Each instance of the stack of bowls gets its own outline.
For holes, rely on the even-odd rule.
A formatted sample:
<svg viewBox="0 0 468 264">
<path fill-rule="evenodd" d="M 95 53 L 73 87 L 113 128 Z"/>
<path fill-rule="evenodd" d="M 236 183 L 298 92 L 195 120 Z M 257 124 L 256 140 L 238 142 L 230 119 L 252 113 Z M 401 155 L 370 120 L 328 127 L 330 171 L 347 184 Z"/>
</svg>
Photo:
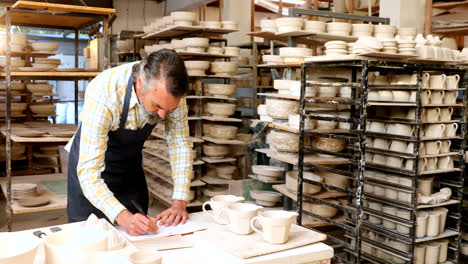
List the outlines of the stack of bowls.
<svg viewBox="0 0 468 264">
<path fill-rule="evenodd" d="M 399 38 L 402 40 L 414 40 L 417 34 L 417 28 L 412 27 L 408 27 L 406 28 L 399 28 L 398 31 Z"/>
<path fill-rule="evenodd" d="M 252 172 L 261 180 L 271 181 L 272 180 L 278 180 L 283 177 L 284 173 L 284 168 L 280 167 L 271 166 L 263 165 L 255 165 L 253 166 L 252 167 Z"/>
<path fill-rule="evenodd" d="M 172 17 L 170 16 L 164 16 L 162 19 L 162 23 L 161 27 L 165 29 L 166 28 L 171 27 L 174 23 L 174 21 Z"/>
<path fill-rule="evenodd" d="M 210 70 L 217 76 L 231 77 L 238 69 L 238 63 L 236 62 L 228 62 L 220 61 L 222 62 L 217 61 L 219 62 L 211 62 L 211 65 Z"/>
<path fill-rule="evenodd" d="M 187 72 L 189 76 L 205 76 L 206 74 L 205 75 L 206 70 L 210 67 L 210 62 L 208 61 L 184 61 L 186 69 L 187 67 Z"/>
<path fill-rule="evenodd" d="M 416 55 L 416 50 L 415 48 L 416 42 L 412 40 L 399 40 L 398 43 L 398 53 L 402 54 L 403 55 Z"/>
<path fill-rule="evenodd" d="M 175 25 L 180 26 L 192 26 L 194 22 L 195 20 L 196 22 L 196 13 L 190 12 L 181 11 L 177 11 L 175 12 L 171 12 L 171 17 L 174 22 Z"/>
<path fill-rule="evenodd" d="M 37 184 L 31 183 L 20 183 L 16 184 L 12 184 L 11 188 L 12 190 L 12 197 L 16 199 L 23 198 L 34 197 L 38 195 L 37 190 Z"/>
<path fill-rule="evenodd" d="M 342 22 L 331 22 L 327 23 L 327 31 L 329 34 L 343 36 L 349 36 L 351 33 L 352 27 L 350 23 Z"/>
<path fill-rule="evenodd" d="M 325 53 L 328 56 L 339 56 L 346 55 L 348 54 L 347 47 L 347 43 L 343 41 L 335 40 L 337 41 L 329 41 L 324 44 L 325 48 L 326 48 Z"/>
<path fill-rule="evenodd" d="M 206 49 L 209 45 L 209 40 L 208 38 L 204 38 L 194 37 L 192 38 L 184 38 L 183 40 L 185 44 L 186 50 L 188 52 L 200 53 L 204 53 Z"/>
<path fill-rule="evenodd" d="M 48 116 L 55 115 L 55 111 L 56 109 L 54 104 L 38 104 L 34 105 L 30 105 L 29 107 L 33 114 L 43 116 Z"/>
<path fill-rule="evenodd" d="M 224 53 L 224 48 L 222 47 L 209 46 L 207 52 L 210 54 L 223 55 Z"/>
<path fill-rule="evenodd" d="M 234 56 L 238 56 L 236 57 L 240 56 L 240 48 L 238 47 L 224 47 L 224 54 L 227 55 Z"/>
<path fill-rule="evenodd" d="M 234 21 L 222 21 L 221 24 L 222 24 L 222 28 L 225 29 L 237 30 L 238 28 L 238 22 Z"/>
<path fill-rule="evenodd" d="M 275 20 L 267 19 L 262 19 L 260 22 L 261 27 L 261 31 L 273 32 L 277 32 L 277 29 Z"/>
<path fill-rule="evenodd" d="M 220 21 L 204 21 L 203 26 L 207 28 L 216 29 L 222 28 L 221 27 L 222 25 Z"/>
<path fill-rule="evenodd" d="M 282 18 L 278 18 L 275 20 L 277 29 L 279 33 L 294 31 L 299 31 L 302 29 L 304 22 L 305 21 L 301 18 L 291 17 L 280 17 Z"/>
<path fill-rule="evenodd" d="M 54 52 L 58 49 L 59 45 L 59 43 L 47 42 L 32 42 L 31 45 L 32 51 L 37 52 Z"/>
<path fill-rule="evenodd" d="M 279 49 L 279 54 L 283 61 L 283 62 L 288 63 L 300 63 L 304 61 L 305 57 L 312 56 L 312 49 L 306 48 L 285 47 L 283 47 Z"/>
<path fill-rule="evenodd" d="M 171 45 L 173 49 L 177 52 L 184 52 L 186 50 L 185 41 L 183 40 L 174 39 L 172 40 L 171 41 Z"/>
<path fill-rule="evenodd" d="M 359 37 L 358 41 L 356 41 L 354 46 L 353 47 L 353 53 L 358 54 L 356 53 L 369 52 L 379 52 L 383 47 L 382 43 L 377 39 L 373 37 L 367 36 L 362 36 L 364 37 Z"/>
<path fill-rule="evenodd" d="M 373 25 L 371 24 L 352 24 L 352 36 L 358 37 L 365 36 L 372 36 L 373 30 Z"/>
<path fill-rule="evenodd" d="M 34 63 L 32 63 L 32 67 L 35 68 L 40 68 L 46 70 L 56 69 L 61 63 L 60 59 L 42 58 L 36 58 Z"/>
<path fill-rule="evenodd" d="M 36 83 L 28 83 L 26 86 L 28 91 L 32 93 L 33 95 L 38 96 L 50 94 L 52 93 L 53 85 L 46 82 L 38 82 Z"/>
<path fill-rule="evenodd" d="M 306 21 L 304 30 L 308 32 L 315 33 L 325 33 L 326 31 L 326 23 L 322 21 L 317 21 L 311 20 L 313 21 Z"/>
<path fill-rule="evenodd" d="M 282 58 L 278 55 L 264 55 L 263 54 L 262 59 L 265 64 L 279 64 L 283 63 L 283 62 Z"/>
<path fill-rule="evenodd" d="M 380 24 L 374 26 L 374 36 L 378 39 L 390 39 L 394 38 L 395 33 L 396 29 L 394 26 L 390 25 L 384 25 Z"/>
<path fill-rule="evenodd" d="M 27 44 L 26 39 L 26 35 L 20 34 L 11 34 L 10 45 L 11 52 L 24 52 Z M 6 50 L 6 37 L 4 37 L 1 42 L 2 50 L 2 54 L 5 54 Z"/>
<path fill-rule="evenodd" d="M 394 39 L 383 39 L 379 41 L 382 43 L 383 47 L 383 52 L 385 53 L 389 53 L 393 54 L 397 53 L 398 50 L 397 45 L 397 41 Z"/>
</svg>

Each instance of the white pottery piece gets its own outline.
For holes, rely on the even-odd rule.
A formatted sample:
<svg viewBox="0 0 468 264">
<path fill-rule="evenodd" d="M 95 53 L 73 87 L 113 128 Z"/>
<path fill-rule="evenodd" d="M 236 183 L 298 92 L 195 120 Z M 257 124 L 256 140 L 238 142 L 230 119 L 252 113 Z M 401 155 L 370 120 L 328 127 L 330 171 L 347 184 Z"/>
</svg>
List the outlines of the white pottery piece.
<svg viewBox="0 0 468 264">
<path fill-rule="evenodd" d="M 210 201 L 205 202 L 202 207 L 203 211 L 209 215 L 219 224 L 227 224 L 227 221 L 226 216 L 221 210 L 221 208 L 224 208 L 230 205 L 235 203 L 239 203 L 244 201 L 244 199 L 245 198 L 232 195 L 219 195 L 211 198 Z M 210 212 L 206 210 L 206 205 L 210 205 L 212 211 Z"/>
<path fill-rule="evenodd" d="M 298 171 L 290 171 L 286 173 L 286 186 L 288 190 L 292 192 L 297 193 L 298 187 Z M 303 193 L 308 194 L 314 194 L 320 192 L 323 188 L 320 186 L 304 182 L 303 185 Z M 311 172 L 304 171 L 303 174 L 303 178 L 311 180 L 322 183 L 324 179 L 320 176 Z"/>
<path fill-rule="evenodd" d="M 226 125 L 223 125 L 213 124 L 208 131 L 210 136 L 221 139 L 232 139 L 236 138 L 238 129 L 238 127 Z"/>
<path fill-rule="evenodd" d="M 208 83 L 203 87 L 207 88 L 205 90 L 208 94 L 223 97 L 229 97 L 235 94 L 237 89 L 236 85 L 232 84 L 222 84 Z"/>
<path fill-rule="evenodd" d="M 443 263 L 447 261 L 447 254 L 449 241 L 448 239 L 445 239 L 438 241 L 440 244 L 439 253 L 439 257 L 438 261 L 439 263 Z"/>
<path fill-rule="evenodd" d="M 444 207 L 442 207 L 434 209 L 434 211 L 440 212 L 440 218 L 439 233 L 443 233 L 445 229 L 446 220 L 448 212 L 448 209 Z"/>
<path fill-rule="evenodd" d="M 424 264 L 425 258 L 426 246 L 423 244 L 419 244 L 414 247 L 414 258 L 413 263 L 416 264 Z"/>
<path fill-rule="evenodd" d="M 253 231 L 250 225 L 250 222 L 257 214 L 263 207 L 252 204 L 244 203 L 236 203 L 226 206 L 228 207 L 221 208 L 221 211 L 225 213 L 228 217 L 228 227 L 233 233 L 241 235 L 247 235 L 252 233 Z"/>
<path fill-rule="evenodd" d="M 392 216 L 396 215 L 397 208 L 392 206 L 384 205 L 382 211 L 383 209 L 383 212 Z M 383 220 L 383 226 L 389 229 L 394 229 L 396 228 L 396 224 L 395 222 L 384 219 Z"/>
<path fill-rule="evenodd" d="M 427 230 L 426 235 L 434 237 L 439 235 L 440 225 L 440 219 L 441 213 L 438 211 L 432 211 L 427 214 L 429 214 L 427 226 Z"/>
<path fill-rule="evenodd" d="M 208 156 L 212 157 L 216 157 L 221 158 L 229 154 L 230 153 L 230 149 L 229 145 L 214 144 L 210 143 L 206 143 L 204 144 L 203 145 L 203 153 Z"/>
<path fill-rule="evenodd" d="M 237 105 L 232 103 L 226 103 L 212 102 L 208 102 L 207 105 L 206 111 L 210 114 L 215 117 L 228 117 L 234 114 L 236 109 Z"/>
<path fill-rule="evenodd" d="M 267 207 L 273 206 L 281 200 L 283 196 L 281 193 L 277 192 L 268 191 L 260 190 L 251 190 L 250 193 L 251 198 L 255 199 L 257 204 L 260 205 L 265 206 L 269 206 Z"/>
<path fill-rule="evenodd" d="M 45 42 L 34 42 L 30 44 L 32 49 L 32 51 L 45 52 L 54 52 L 58 49 L 59 45 L 59 43 Z"/>
<path fill-rule="evenodd" d="M 307 211 L 318 215 L 323 217 L 330 218 L 334 217 L 338 212 L 337 208 L 322 204 L 311 202 L 304 202 L 303 205 L 303 209 Z M 331 199 L 326 199 L 324 200 L 334 204 L 339 205 L 339 202 L 335 200 Z"/>
<path fill-rule="evenodd" d="M 277 210 L 261 212 L 260 214 L 252 219 L 250 224 L 252 228 L 255 232 L 262 233 L 264 240 L 272 244 L 282 244 L 287 242 L 289 237 L 290 229 L 291 225 L 294 221 L 298 214 L 294 212 L 290 212 Z M 263 231 L 258 230 L 255 226 L 255 222 L 258 220 L 262 227 Z"/>
<path fill-rule="evenodd" d="M 210 67 L 211 72 L 215 73 L 215 75 L 231 76 L 236 72 L 237 72 L 238 67 L 238 63 L 236 62 L 221 62 L 217 61 L 215 62 L 211 62 Z"/>
<path fill-rule="evenodd" d="M 252 168 L 252 172 L 257 175 L 267 176 L 272 177 L 279 177 L 283 176 L 284 172 L 284 168 L 275 166 L 261 165 L 253 165 Z"/>
<path fill-rule="evenodd" d="M 299 102 L 297 101 L 282 100 L 272 99 L 266 99 L 266 103 L 268 115 L 274 118 L 284 119 L 288 119 L 290 114 L 298 114 L 299 112 Z"/>
<path fill-rule="evenodd" d="M 416 213 L 416 228 L 415 235 L 417 238 L 421 238 L 426 236 L 428 223 L 429 214 L 428 213 L 423 211 L 420 211 Z"/>
<path fill-rule="evenodd" d="M 299 150 L 299 135 L 297 134 L 284 131 L 278 131 L 274 130 L 269 133 L 268 137 L 270 146 L 279 151 L 290 152 L 298 152 Z"/>
<path fill-rule="evenodd" d="M 32 234 L 26 233 L 0 233 L 0 264 L 21 263 L 33 263 L 36 255 L 37 249 L 41 241 L 40 239 Z"/>
<path fill-rule="evenodd" d="M 436 264 L 438 263 L 440 248 L 440 243 L 436 242 L 431 242 L 427 244 L 426 245 L 425 262 L 423 263 L 428 264 Z"/>
<path fill-rule="evenodd" d="M 238 28 L 238 22 L 236 21 L 221 21 L 222 27 L 222 28 L 226 29 L 237 30 Z"/>
</svg>

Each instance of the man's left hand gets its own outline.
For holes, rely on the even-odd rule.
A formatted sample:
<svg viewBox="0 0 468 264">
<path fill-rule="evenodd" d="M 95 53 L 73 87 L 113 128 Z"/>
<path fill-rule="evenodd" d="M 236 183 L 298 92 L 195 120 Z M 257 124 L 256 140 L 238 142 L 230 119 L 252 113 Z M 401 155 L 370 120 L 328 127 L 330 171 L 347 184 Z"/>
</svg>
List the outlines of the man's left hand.
<svg viewBox="0 0 468 264">
<path fill-rule="evenodd" d="M 186 209 L 187 202 L 182 200 L 173 200 L 171 207 L 156 216 L 156 221 L 160 221 L 160 225 L 170 226 L 171 224 L 174 226 L 185 223 L 188 217 L 188 213 Z"/>
</svg>

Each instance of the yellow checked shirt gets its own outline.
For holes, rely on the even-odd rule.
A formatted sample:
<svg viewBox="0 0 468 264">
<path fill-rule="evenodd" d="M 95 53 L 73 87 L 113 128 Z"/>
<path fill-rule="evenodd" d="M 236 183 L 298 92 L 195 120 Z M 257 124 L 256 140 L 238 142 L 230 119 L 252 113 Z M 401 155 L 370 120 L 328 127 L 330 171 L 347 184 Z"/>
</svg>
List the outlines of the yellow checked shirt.
<svg viewBox="0 0 468 264">
<path fill-rule="evenodd" d="M 109 131 L 116 131 L 119 127 L 127 83 L 131 75 L 133 63 L 130 63 L 104 71 L 91 81 L 87 87 L 83 109 L 79 117 L 81 122 L 81 133 L 79 159 L 77 172 L 81 187 L 85 196 L 96 208 L 100 210 L 113 222 L 120 212 L 126 209 L 116 198 L 106 185 L 101 175 L 105 167 L 104 160 Z M 187 119 L 187 108 L 185 99 L 182 99 L 178 107 L 167 115 L 164 121 L 166 126 L 166 137 L 169 148 L 174 187 L 172 200 L 187 200 L 190 186 L 190 180 L 193 172 L 192 167 L 192 143 L 189 139 L 189 131 Z M 128 117 L 124 128 L 135 130 L 144 126 L 146 122 L 139 114 L 140 104 L 133 88 L 129 106 Z M 66 149 L 70 150 L 73 139 L 67 144 Z"/>
</svg>

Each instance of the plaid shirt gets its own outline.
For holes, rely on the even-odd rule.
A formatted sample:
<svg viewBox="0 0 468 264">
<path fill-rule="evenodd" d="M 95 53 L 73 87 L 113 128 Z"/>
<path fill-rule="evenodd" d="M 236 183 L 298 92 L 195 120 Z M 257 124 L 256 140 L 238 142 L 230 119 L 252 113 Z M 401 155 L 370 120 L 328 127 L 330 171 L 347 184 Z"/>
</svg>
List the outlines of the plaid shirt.
<svg viewBox="0 0 468 264">
<path fill-rule="evenodd" d="M 120 122 L 127 82 L 131 75 L 133 63 L 130 63 L 104 71 L 91 81 L 86 90 L 84 106 L 79 117 L 81 122 L 81 134 L 79 160 L 77 170 L 78 177 L 84 194 L 95 207 L 100 210 L 113 222 L 120 212 L 126 209 L 116 198 L 106 185 L 101 175 L 105 167 L 104 159 L 108 138 L 108 132 L 118 130 Z M 187 200 L 190 186 L 190 179 L 193 173 L 192 164 L 192 143 L 189 139 L 189 130 L 187 118 L 187 108 L 185 99 L 182 99 L 178 107 L 167 115 L 165 121 L 166 131 L 166 137 L 169 149 L 174 186 L 172 200 Z M 139 114 L 139 108 L 144 106 L 139 104 L 135 91 L 132 89 L 127 120 L 124 128 L 135 130 L 144 126 L 147 122 Z M 71 148 L 72 139 L 66 146 L 67 151 Z"/>
</svg>

